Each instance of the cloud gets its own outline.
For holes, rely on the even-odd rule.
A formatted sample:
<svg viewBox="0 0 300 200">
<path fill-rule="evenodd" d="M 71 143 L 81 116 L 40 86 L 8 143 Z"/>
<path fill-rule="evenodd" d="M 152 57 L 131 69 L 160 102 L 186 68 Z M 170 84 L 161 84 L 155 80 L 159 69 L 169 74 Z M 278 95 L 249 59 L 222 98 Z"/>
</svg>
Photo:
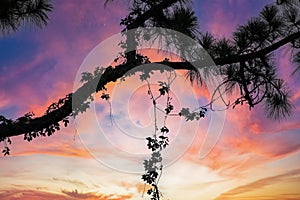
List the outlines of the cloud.
<svg viewBox="0 0 300 200">
<path fill-rule="evenodd" d="M 202 3 L 199 2 L 200 6 L 200 12 L 205 13 L 200 16 L 200 24 L 203 29 L 208 31 L 212 33 L 219 38 L 224 36 L 226 37 L 230 37 L 232 32 L 235 31 L 238 24 L 244 24 L 253 14 L 255 10 L 262 7 L 262 4 L 265 4 L 265 2 L 251 2 L 243 0 L 238 0 L 220 1 L 212 0 L 214 1 L 209 1 Z"/>
<path fill-rule="evenodd" d="M 214 9 L 214 13 L 215 13 L 212 18 L 211 21 L 208 22 L 208 29 L 216 36 L 220 38 L 221 37 L 230 37 L 231 34 L 233 30 L 235 30 L 236 23 L 232 23 L 231 19 L 232 20 L 236 21 L 236 20 L 232 14 L 233 13 L 227 13 L 229 12 L 222 9 L 219 8 L 221 7 L 217 7 Z"/>
<path fill-rule="evenodd" d="M 240 197 L 236 198 L 237 199 L 236 200 L 253 200 L 253 199 L 258 200 L 272 200 L 276 199 L 289 200 L 299 200 L 300 198 L 300 194 L 288 193 L 284 193 L 286 194 L 276 195 L 272 194 L 266 195 L 259 195 L 248 197 Z M 221 197 L 216 199 L 214 200 L 235 200 L 234 197 Z"/>
<path fill-rule="evenodd" d="M 203 133 L 199 132 L 195 141 L 189 151 L 188 159 L 190 159 L 197 163 L 202 164 L 223 175 L 236 176 L 244 173 L 249 170 L 267 163 L 289 157 L 300 151 L 299 123 L 296 116 L 287 121 L 284 121 L 280 123 L 271 121 L 266 119 L 260 109 L 256 109 L 249 111 L 247 107 L 243 107 L 237 107 L 233 110 L 228 111 L 226 121 L 222 131 L 222 133 L 214 149 L 204 158 L 199 161 L 198 157 L 203 139 Z"/>
<path fill-rule="evenodd" d="M 8 104 L 9 106 L 10 100 L 10 99 L 5 96 L 6 95 L 0 94 L 0 109 L 2 109 L 6 107 Z"/>
<path fill-rule="evenodd" d="M 17 41 L 21 38 L 31 44 L 30 48 L 25 46 L 20 47 L 30 54 L 19 54 L 14 56 L 14 62 L 8 61 L 2 65 L 6 67 L 5 74 L 0 80 L 1 85 L 5 85 L 0 91 L 6 98 L 1 98 L 0 104 L 0 108 L 10 108 L 10 110 L 5 110 L 11 117 L 16 117 L 30 111 L 34 111 L 39 115 L 44 113 L 48 105 L 71 92 L 75 75 L 81 63 L 88 54 L 96 45 L 110 36 L 114 33 L 120 32 L 121 28 L 119 24 L 120 19 L 126 14 L 127 10 L 114 6 L 110 6 L 105 9 L 102 1 L 86 2 L 76 1 L 78 2 L 56 2 L 54 11 L 50 15 L 50 23 L 45 27 L 29 32 L 23 32 L 14 36 Z M 9 105 L 18 105 L 15 111 Z M 76 9 L 80 3 L 80 10 Z M 77 10 L 75 16 L 73 10 Z"/>
<path fill-rule="evenodd" d="M 96 196 L 92 193 L 78 193 L 77 189 L 73 190 L 75 191 L 70 191 L 62 190 L 62 193 L 67 195 L 68 196 L 72 198 L 79 199 L 90 199 Z M 106 197 L 103 198 L 106 199 Z M 102 200 L 102 197 L 101 198 Z"/>
<path fill-rule="evenodd" d="M 63 97 L 72 90 L 73 79 L 78 68 L 88 52 L 97 44 L 119 30 L 119 19 L 125 15 L 125 10 L 108 6 L 108 10 L 102 10 L 101 0 L 94 4 L 80 1 L 76 2 L 64 2 L 57 4 L 49 25 L 45 29 L 32 33 L 32 38 L 28 35 L 22 36 L 36 44 L 32 57 L 15 60 L 14 66 L 10 66 L 4 78 L 1 77 L 1 84 L 6 86 L 0 89 L 0 109 L 16 105 L 18 106 L 15 116 L 28 111 L 34 111 L 37 115 L 41 115 L 51 103 Z M 209 167 L 216 172 L 223 171 L 235 175 L 255 166 L 277 159 L 286 157 L 298 151 L 300 146 L 299 137 L 295 133 L 300 128 L 299 121 L 299 111 L 290 121 L 278 123 L 269 121 L 264 118 L 263 109 L 259 108 L 250 112 L 245 108 L 230 112 L 227 123 L 232 125 L 225 128 L 221 139 L 215 149 L 203 160 L 196 162 Z M 23 156 L 37 154 L 45 154 L 66 157 L 90 158 L 89 152 L 73 143 L 74 129 L 64 129 L 60 132 L 50 137 L 37 139 L 28 144 L 22 137 L 14 138 L 12 151 L 15 156 Z M 242 14 L 248 16 L 246 8 L 253 9 L 248 1 L 240 1 L 246 4 L 233 9 L 238 0 L 230 0 L 230 6 L 235 12 L 231 12 L 222 2 L 212 1 L 212 7 L 205 7 L 208 16 L 207 27 L 219 37 L 224 35 L 229 36 L 236 26 L 235 24 L 243 22 Z M 130 199 L 131 194 L 125 195 L 98 194 L 98 193 L 63 190 L 62 195 L 39 191 L 24 190 L 22 191 L 1 191 L 0 198 L 12 200 L 20 199 L 59 199 L 63 200 L 88 198 L 93 199 Z M 70 183 L 76 186 L 85 187 L 83 182 L 73 180 L 66 178 L 53 178 L 54 182 Z M 145 114 L 143 109 L 133 109 L 138 119 Z M 232 192 L 242 192 L 251 187 L 255 190 L 255 185 L 249 185 Z M 262 180 L 255 184 L 267 185 L 272 183 L 271 179 Z M 202 89 L 196 90 L 199 96 L 208 96 L 207 91 Z M 298 194 L 285 194 L 289 199 L 300 199 Z M 300 93 L 296 92 L 293 97 L 294 102 L 299 100 Z M 288 178 L 276 177 L 272 181 L 288 180 Z M 192 147 L 190 153 L 197 154 L 199 149 Z M 128 146 L 133 146 L 123 140 L 119 139 L 122 144 Z M 137 189 L 140 193 L 143 189 L 143 185 L 139 185 Z M 144 125 L 148 123 L 147 119 L 139 121 Z M 144 98 L 138 95 L 137 99 L 143 102 Z M 194 171 L 195 166 L 185 171 Z M 80 2 L 81 9 L 76 9 Z M 199 138 L 199 145 L 204 138 Z M 284 199 L 282 195 L 276 199 Z M 288 72 L 283 75 L 288 78 Z M 57 166 L 51 170 L 58 170 Z M 282 61 L 282 65 L 288 64 Z M 102 148 L 100 152 L 106 152 Z M 270 197 L 260 197 L 266 199 Z M 295 88 L 297 92 L 297 83 Z M 22 179 L 21 175 L 18 179 Z"/>
<path fill-rule="evenodd" d="M 14 145 L 13 150 L 14 151 L 13 155 L 16 156 L 23 156 L 37 154 L 43 154 L 67 157 L 68 157 L 91 158 L 90 154 L 81 146 L 77 144 L 72 143 L 71 139 L 70 137 L 68 142 L 68 138 L 64 138 L 63 134 L 61 134 L 62 136 L 60 137 L 55 137 L 54 135 L 48 138 L 43 138 L 44 142 L 39 139 L 35 139 L 34 144 L 30 144 L 26 141 L 20 141 L 19 145 Z M 65 139 L 66 143 L 61 142 Z M 27 145 L 31 145 L 30 146 L 26 148 Z M 15 137 L 14 140 L 16 139 Z M 50 142 L 53 141 L 52 143 Z"/>
<path fill-rule="evenodd" d="M 278 184 L 279 183 L 293 182 L 299 182 L 300 178 L 300 169 L 295 169 L 297 170 L 292 170 L 286 173 L 261 179 L 258 180 L 245 185 L 240 186 L 230 190 L 220 195 L 216 200 L 234 199 L 237 196 L 248 192 L 252 192 L 261 189 L 270 185 Z M 300 197 L 300 193 L 298 193 L 294 194 L 298 197 Z M 277 199 L 281 199 L 279 198 L 274 198 Z M 260 199 L 264 199 L 266 198 L 262 198 Z M 259 199 L 261 198 L 256 198 Z"/>
<path fill-rule="evenodd" d="M 68 191 L 64 190 L 59 194 L 60 193 L 55 193 L 43 191 L 31 190 L 17 190 L 11 189 L 13 190 L 0 190 L 0 199 L 13 200 L 25 199 L 36 200 L 47 200 L 51 199 L 62 200 L 82 200 L 80 199 L 89 200 L 122 200 L 129 199 L 133 196 L 131 194 L 123 195 L 111 194 L 107 195 L 94 193 L 93 192 L 83 193 L 79 193 L 76 189 L 72 191 Z"/>
<path fill-rule="evenodd" d="M 72 200 L 72 198 L 64 195 L 47 192 L 32 190 L 1 190 L 0 193 L 0 199 L 13 200 L 25 199 L 36 200 L 47 200 L 51 199 L 62 200 Z"/>
<path fill-rule="evenodd" d="M 97 194 L 89 192 L 90 193 L 79 193 L 76 188 L 75 190 L 71 191 L 69 191 L 63 190 L 62 193 L 65 194 L 70 197 L 75 199 L 79 199 L 98 200 L 122 200 L 129 199 L 133 196 L 132 194 L 124 195 L 111 194 L 107 195 L 103 194 Z"/>
<path fill-rule="evenodd" d="M 88 187 L 84 182 L 76 180 L 73 180 L 61 178 L 54 177 L 52 180 L 54 181 L 66 183 L 74 185 L 81 188 L 88 188 Z"/>
</svg>

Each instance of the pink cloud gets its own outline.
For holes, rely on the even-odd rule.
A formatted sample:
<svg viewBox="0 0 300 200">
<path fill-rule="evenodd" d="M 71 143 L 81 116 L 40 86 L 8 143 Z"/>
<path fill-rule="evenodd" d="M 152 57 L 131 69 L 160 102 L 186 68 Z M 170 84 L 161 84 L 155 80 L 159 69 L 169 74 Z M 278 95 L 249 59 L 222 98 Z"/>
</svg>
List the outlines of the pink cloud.
<svg viewBox="0 0 300 200">
<path fill-rule="evenodd" d="M 300 125 L 296 117 L 280 123 L 273 121 L 267 120 L 262 110 L 261 109 L 249 111 L 247 106 L 242 107 L 240 106 L 227 112 L 227 120 L 220 138 L 213 150 L 204 158 L 200 160 L 197 160 L 197 156 L 200 151 L 200 144 L 202 144 L 203 139 L 203 135 L 199 134 L 190 149 L 188 159 L 191 159 L 195 162 L 200 163 L 208 167 L 225 175 L 232 175 L 236 176 L 254 167 L 259 165 L 291 156 L 300 151 L 300 146 L 299 137 L 297 133 Z"/>
<path fill-rule="evenodd" d="M 9 106 L 10 100 L 7 96 L 6 96 L 2 94 L 0 94 L 0 109 L 3 108 L 5 108 L 8 104 Z"/>
<path fill-rule="evenodd" d="M 238 7 L 237 4 L 242 2 L 238 1 L 232 1 L 232 0 L 228 2 L 228 3 L 224 1 L 211 1 L 204 5 L 203 6 L 203 12 L 205 12 L 205 15 L 208 16 L 205 22 L 204 26 L 207 27 L 208 31 L 214 34 L 217 38 L 226 37 L 230 37 L 232 33 L 236 29 L 237 25 L 241 23 L 245 17 L 245 13 L 247 16 L 247 12 L 243 12 L 243 14 L 242 14 L 238 11 L 244 10 L 243 6 L 239 6 L 239 10 L 235 9 L 235 7 Z"/>
<path fill-rule="evenodd" d="M 213 34 L 219 38 L 224 37 L 230 37 L 232 32 L 235 28 L 235 23 L 231 23 L 233 22 L 231 21 L 233 17 L 231 13 L 226 13 L 221 10 L 216 9 L 215 12 L 214 16 L 210 22 L 208 23 L 208 27 L 211 31 Z"/>
<path fill-rule="evenodd" d="M 237 0 L 233 0 L 221 1 L 214 0 L 208 1 L 203 3 L 201 10 L 204 14 L 204 18 L 199 19 L 204 21 L 200 24 L 203 29 L 212 33 L 218 38 L 225 37 L 230 38 L 232 33 L 237 29 L 238 25 L 243 25 L 252 17 L 258 16 L 259 10 L 263 8 L 263 6 L 271 2 L 267 0 L 263 1 L 253 1 Z"/>
<path fill-rule="evenodd" d="M 51 21 L 46 27 L 37 30 L 29 35 L 33 42 L 38 47 L 34 50 L 36 55 L 30 60 L 26 60 L 18 61 L 18 55 L 16 55 L 16 61 L 13 66 L 8 66 L 6 72 L 6 76 L 2 77 L 0 81 L 1 85 L 6 85 L 6 87 L 1 89 L 1 93 L 6 95 L 6 99 L 10 99 L 10 105 L 17 105 L 18 112 L 12 115 L 16 117 L 30 111 L 36 111 L 39 115 L 43 113 L 42 106 L 46 110 L 48 105 L 71 92 L 75 75 L 81 63 L 87 55 L 97 44 L 113 34 L 120 31 L 119 21 L 126 14 L 126 10 L 110 6 L 104 9 L 103 2 L 99 1 L 94 1 L 93 3 L 89 2 L 66 2 L 54 4 L 55 8 L 50 17 Z M 7 100 L 1 102 L 2 107 L 7 106 Z M 80 3 L 80 10 L 76 8 Z M 73 10 L 77 10 L 75 15 Z"/>
<path fill-rule="evenodd" d="M 256 153 L 259 155 L 266 156 L 272 158 L 276 158 L 283 156 L 287 156 L 291 153 L 299 151 L 299 143 L 294 141 L 298 141 L 296 133 L 300 126 L 295 117 L 286 120 L 279 123 L 275 121 L 268 120 L 264 114 L 263 109 L 259 108 L 251 111 L 247 111 L 247 108 L 238 108 L 238 110 L 234 112 L 235 111 L 228 112 L 228 117 L 232 124 L 235 128 L 235 134 L 228 134 L 226 138 L 225 138 L 228 143 L 237 147 L 237 148 Z M 242 117 L 240 113 L 244 113 Z"/>
</svg>

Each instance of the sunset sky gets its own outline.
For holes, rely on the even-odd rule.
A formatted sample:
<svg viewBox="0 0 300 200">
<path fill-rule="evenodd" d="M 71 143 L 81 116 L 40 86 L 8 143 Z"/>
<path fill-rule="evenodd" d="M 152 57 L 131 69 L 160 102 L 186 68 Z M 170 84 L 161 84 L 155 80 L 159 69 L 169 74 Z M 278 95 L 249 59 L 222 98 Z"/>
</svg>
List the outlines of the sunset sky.
<svg viewBox="0 0 300 200">
<path fill-rule="evenodd" d="M 112 119 L 110 115 L 110 106 L 97 95 L 95 102 L 87 113 L 78 116 L 76 120 L 71 120 L 70 126 L 61 130 L 50 137 L 35 139 L 31 142 L 24 141 L 22 136 L 12 138 L 11 155 L 0 158 L 0 199 L 15 200 L 19 199 L 48 200 L 52 199 L 67 200 L 73 199 L 100 200 L 109 200 L 142 199 L 144 184 L 141 179 L 142 159 L 149 154 L 144 138 L 153 134 L 153 113 L 146 83 L 139 81 L 138 75 L 108 86 L 111 97 Z M 291 63 L 288 50 L 283 48 L 276 52 L 276 61 L 280 77 L 286 80 L 290 88 L 294 107 L 293 116 L 280 122 L 267 119 L 262 105 L 250 110 L 247 106 L 230 109 L 223 113 L 209 113 L 206 118 L 197 122 L 187 122 L 178 116 L 168 119 L 171 144 L 166 153 L 166 166 L 159 184 L 165 199 L 176 200 L 185 199 L 189 200 L 208 199 L 223 200 L 260 200 L 283 199 L 295 200 L 300 198 L 300 85 L 299 74 L 291 75 L 295 68 Z M 77 78 L 83 67 L 94 67 L 98 65 L 109 65 L 113 60 L 107 59 L 118 55 L 118 47 L 109 44 L 116 42 L 121 30 L 120 21 L 128 12 L 125 1 L 115 1 L 104 8 L 104 1 L 100 0 L 80 1 L 82 0 L 62 1 L 55 0 L 48 26 L 41 28 L 24 27 L 15 33 L 0 36 L 0 115 L 15 119 L 32 110 L 37 116 L 43 115 L 50 104 L 64 97 L 78 86 Z M 209 31 L 219 38 L 224 36 L 229 37 L 236 28 L 258 13 L 270 0 L 194 0 L 193 8 L 198 17 L 201 31 Z M 180 111 L 181 107 L 195 108 L 210 96 L 205 89 L 187 82 L 179 73 L 171 89 L 175 111 Z M 153 90 L 157 89 L 157 81 L 164 79 L 164 75 L 155 74 L 150 82 Z M 201 145 L 207 140 L 217 139 L 217 143 L 211 151 L 209 146 Z M 149 56 L 154 59 L 162 59 L 161 55 L 155 55 L 155 51 L 148 50 Z M 222 127 L 220 131 L 208 134 L 209 130 L 218 126 Z"/>
</svg>

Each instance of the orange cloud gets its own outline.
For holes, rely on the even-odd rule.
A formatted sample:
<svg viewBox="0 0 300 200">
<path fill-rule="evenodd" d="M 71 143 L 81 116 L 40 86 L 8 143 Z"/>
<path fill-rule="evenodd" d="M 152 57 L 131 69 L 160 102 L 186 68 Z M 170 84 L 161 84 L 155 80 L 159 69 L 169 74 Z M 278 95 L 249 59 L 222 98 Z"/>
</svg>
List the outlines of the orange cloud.
<svg viewBox="0 0 300 200">
<path fill-rule="evenodd" d="M 13 155 L 16 156 L 21 156 L 37 154 L 45 154 L 66 157 L 72 157 L 87 158 L 91 158 L 91 156 L 85 149 L 74 146 L 73 147 L 71 143 L 64 143 L 66 144 L 55 145 L 57 144 L 44 146 L 43 144 L 37 144 L 33 145 L 28 149 L 23 148 L 19 148 L 19 151 L 15 151 L 14 147 L 11 149 L 14 151 Z M 24 143 L 27 141 L 23 141 Z"/>
<path fill-rule="evenodd" d="M 103 194 L 96 194 L 91 192 L 87 193 L 79 193 L 76 189 L 72 191 L 67 191 L 63 190 L 62 193 L 65 194 L 70 197 L 74 199 L 78 199 L 93 200 L 122 200 L 129 199 L 133 196 L 132 194 L 124 195 L 111 194 L 107 195 Z"/>
<path fill-rule="evenodd" d="M 53 193 L 44 191 L 32 190 L 15 190 L 11 189 L 13 190 L 0 190 L 0 199 L 13 200 L 25 199 L 36 200 L 50 200 L 54 199 L 59 200 L 78 200 L 82 199 L 87 200 L 122 200 L 129 199 L 133 196 L 130 194 L 126 195 L 108 194 L 110 195 L 99 194 L 91 192 L 87 193 L 79 193 L 76 189 L 73 191 L 68 191 L 64 190 L 60 193 L 62 194 L 57 193 Z"/>
<path fill-rule="evenodd" d="M 87 158 L 91 158 L 90 154 L 86 150 L 81 144 L 75 129 L 71 126 L 67 128 L 63 128 L 57 132 L 53 135 L 48 137 L 39 137 L 34 139 L 30 142 L 23 140 L 23 136 L 20 136 L 12 138 L 12 142 L 11 151 L 12 156 L 23 156 L 37 154 L 44 154 L 60 156 L 72 157 Z"/>
<path fill-rule="evenodd" d="M 62 178 L 58 178 L 54 177 L 52 180 L 54 181 L 66 183 L 70 183 L 80 188 L 88 188 L 88 186 L 84 183 L 82 181 L 74 180 L 66 179 Z"/>
<path fill-rule="evenodd" d="M 249 195 L 250 192 L 254 192 L 257 190 L 263 190 L 265 187 L 276 184 L 283 184 L 289 182 L 294 182 L 296 183 L 300 181 L 300 169 L 296 169 L 283 174 L 278 175 L 265 178 L 252 182 L 248 184 L 237 187 L 226 192 L 220 195 L 216 200 L 247 199 L 252 195 Z M 262 198 L 259 198 L 259 196 L 255 196 L 255 199 L 271 199 L 270 196 L 274 199 L 296 199 L 296 197 L 300 198 L 300 192 L 298 191 L 294 191 L 294 194 L 286 194 L 285 195 L 286 191 L 282 191 L 283 192 L 276 197 L 276 195 L 273 195 L 277 193 L 278 192 L 274 192 L 274 193 Z M 244 198 L 239 195 L 245 194 L 243 193 L 248 193 L 248 197 Z M 285 196 L 285 198 L 278 198 L 278 196 Z M 290 198 L 286 197 L 288 196 L 293 196 Z"/>
<path fill-rule="evenodd" d="M 1 191 L 0 192 L 0 199 L 13 200 L 27 199 L 34 200 L 48 200 L 52 199 L 63 200 L 70 200 L 74 199 L 65 195 L 58 194 L 47 192 L 31 190 L 3 190 Z"/>
</svg>

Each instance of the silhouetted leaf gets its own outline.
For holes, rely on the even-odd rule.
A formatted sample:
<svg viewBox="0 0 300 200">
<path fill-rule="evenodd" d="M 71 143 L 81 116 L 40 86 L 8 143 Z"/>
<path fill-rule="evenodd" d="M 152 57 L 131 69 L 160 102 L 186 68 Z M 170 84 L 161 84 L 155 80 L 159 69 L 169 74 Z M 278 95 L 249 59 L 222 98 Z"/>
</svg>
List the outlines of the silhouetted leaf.
<svg viewBox="0 0 300 200">
<path fill-rule="evenodd" d="M 10 155 L 10 149 L 6 146 L 5 146 L 3 151 L 1 152 L 5 155 L 3 156 Z"/>
<path fill-rule="evenodd" d="M 101 99 L 108 100 L 110 98 L 109 95 L 109 94 L 102 93 L 101 98 Z"/>
<path fill-rule="evenodd" d="M 169 133 L 169 129 L 165 126 L 163 127 L 159 130 L 163 133 Z"/>
<path fill-rule="evenodd" d="M 69 122 L 70 121 L 66 118 L 64 119 L 63 120 L 64 126 L 67 127 Z"/>
</svg>

